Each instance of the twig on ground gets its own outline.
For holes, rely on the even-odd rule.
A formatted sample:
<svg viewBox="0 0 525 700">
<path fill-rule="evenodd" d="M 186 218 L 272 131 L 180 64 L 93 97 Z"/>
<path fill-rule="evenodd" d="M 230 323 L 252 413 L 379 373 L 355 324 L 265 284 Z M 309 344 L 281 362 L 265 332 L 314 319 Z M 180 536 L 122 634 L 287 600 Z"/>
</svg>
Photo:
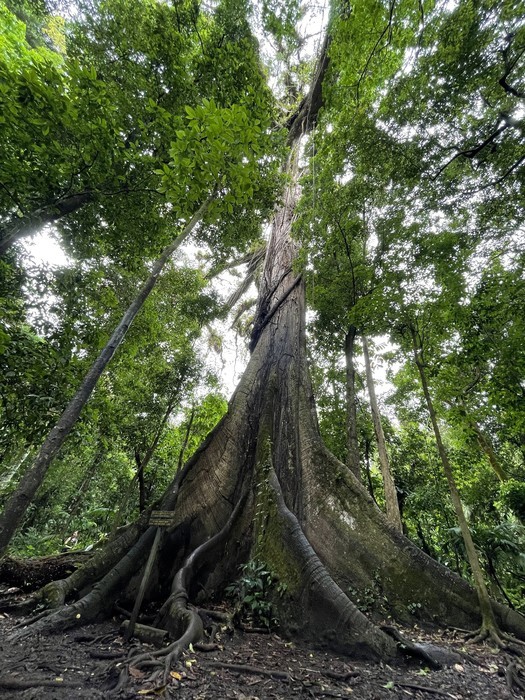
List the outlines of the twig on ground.
<svg viewBox="0 0 525 700">
<path fill-rule="evenodd" d="M 335 680 L 346 681 L 353 677 L 358 677 L 360 674 L 356 671 L 350 671 L 342 673 L 337 672 L 329 670 L 320 670 L 316 672 L 322 675 Z"/>
<path fill-rule="evenodd" d="M 212 660 L 205 662 L 209 665 L 215 667 L 233 671 L 240 673 L 245 673 L 261 675 L 288 681 L 292 681 L 293 679 L 289 673 L 276 670 L 272 670 L 245 664 L 236 664 Z"/>
<path fill-rule="evenodd" d="M 74 687 L 74 684 L 63 681 L 58 681 L 54 680 L 33 678 L 29 679 L 23 679 L 8 675 L 0 676 L 0 689 L 9 690 L 23 690 L 41 687 Z"/>
<path fill-rule="evenodd" d="M 89 655 L 91 658 L 103 660 L 120 658 L 126 655 L 126 650 L 119 651 L 115 650 L 98 650 L 100 651 L 94 650 L 90 650 Z"/>
<path fill-rule="evenodd" d="M 446 697 L 450 697 L 449 693 L 438 689 L 427 686 L 399 681 L 395 681 L 394 684 L 402 688 L 406 688 L 423 691 L 434 694 Z"/>
</svg>

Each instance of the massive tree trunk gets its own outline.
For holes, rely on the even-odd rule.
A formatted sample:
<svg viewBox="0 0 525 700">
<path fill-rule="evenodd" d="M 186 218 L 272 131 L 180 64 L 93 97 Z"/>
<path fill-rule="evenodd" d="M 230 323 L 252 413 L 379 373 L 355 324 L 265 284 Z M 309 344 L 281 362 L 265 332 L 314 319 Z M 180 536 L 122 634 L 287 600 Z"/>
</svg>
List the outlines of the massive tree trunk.
<svg viewBox="0 0 525 700">
<path fill-rule="evenodd" d="M 283 632 L 324 643 L 358 657 L 389 658 L 398 653 L 395 642 L 351 603 L 366 589 L 377 593 L 376 612 L 407 622 L 414 621 L 411 611 L 417 610 L 418 621 L 474 628 L 481 622 L 476 592 L 464 581 L 428 557 L 390 526 L 357 478 L 327 450 L 320 439 L 308 368 L 305 343 L 305 301 L 303 281 L 294 271 L 295 244 L 290 236 L 298 190 L 292 163 L 292 181 L 275 217 L 262 280 L 249 364 L 229 404 L 228 412 L 183 470 L 179 471 L 160 504 L 161 510 L 173 512 L 172 527 L 156 538 L 156 528 L 147 525 L 146 515 L 67 580 L 48 585 L 43 591 L 49 604 L 60 605 L 77 591 L 89 590 L 74 603 L 60 608 L 17 634 L 51 631 L 90 621 L 109 609 L 126 588 L 132 601 L 142 572 L 154 541 L 160 545 L 146 595 L 166 599 L 157 621 L 176 641 L 166 650 L 168 660 L 189 642 L 196 641 L 201 630 L 193 609 L 186 606 L 188 598 L 198 605 L 222 593 L 226 585 L 238 577 L 238 565 L 254 557 L 263 562 L 280 583 L 285 595 L 275 600 Z M 500 625 L 525 639 L 525 625 L 522 616 L 494 602 L 493 611 Z"/>
<path fill-rule="evenodd" d="M 57 609 L 16 633 L 14 637 L 39 632 L 49 632 L 88 622 L 111 608 L 118 597 L 133 600 L 139 587 L 148 595 L 164 601 L 156 622 L 175 640 L 164 652 L 168 663 L 189 643 L 196 641 L 203 628 L 188 599 L 199 605 L 222 594 L 226 586 L 238 577 L 238 566 L 253 557 L 263 562 L 279 582 L 282 595 L 274 598 L 282 631 L 327 644 L 360 658 L 385 659 L 396 656 L 397 644 L 353 604 L 365 589 L 377 592 L 376 611 L 410 623 L 414 609 L 420 621 L 473 628 L 479 624 L 479 609 L 475 591 L 464 581 L 425 555 L 391 526 L 356 477 L 326 449 L 320 437 L 308 369 L 305 339 L 305 299 L 303 279 L 293 269 L 297 246 L 290 236 L 299 192 L 297 181 L 297 143 L 288 163 L 289 184 L 275 216 L 267 252 L 251 342 L 252 355 L 225 415 L 197 452 L 176 475 L 158 507 L 172 513 L 171 526 L 162 534 L 148 522 L 148 512 L 70 577 L 44 587 L 41 598 Z M 493 611 L 501 626 L 525 638 L 524 617 L 494 602 Z M 147 591 L 140 583 L 147 559 L 151 569 Z M 318 72 L 311 93 L 313 106 L 324 68 Z M 149 658 L 135 657 L 132 665 L 152 664 Z M 310 109 L 303 109 L 307 125 L 316 118 Z M 77 596 L 77 600 L 64 607 L 64 600 Z M 299 135 L 302 130 L 295 121 L 293 132 Z"/>
</svg>

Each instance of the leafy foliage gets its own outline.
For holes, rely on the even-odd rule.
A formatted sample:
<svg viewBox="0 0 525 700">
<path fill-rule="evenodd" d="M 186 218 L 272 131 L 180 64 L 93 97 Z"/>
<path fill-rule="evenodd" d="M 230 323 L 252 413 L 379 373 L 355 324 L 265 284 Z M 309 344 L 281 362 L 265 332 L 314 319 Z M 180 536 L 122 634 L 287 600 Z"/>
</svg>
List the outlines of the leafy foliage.
<svg viewBox="0 0 525 700">
<path fill-rule="evenodd" d="M 263 563 L 253 559 L 241 566 L 241 577 L 226 589 L 227 594 L 235 601 L 239 616 L 255 626 L 263 626 L 268 628 L 275 627 L 278 623 L 271 600 L 275 594 L 282 595 L 285 591 L 284 584 L 279 584 L 275 576 L 267 570 Z"/>
<path fill-rule="evenodd" d="M 151 0 L 78 0 L 69 19 L 61 17 L 59 4 L 0 2 L 0 243 L 21 229 L 28 235 L 48 222 L 71 257 L 67 266 L 51 271 L 29 263 L 23 247 L 15 245 L 0 263 L 0 447 L 2 495 L 8 493 L 151 267 L 151 261 L 205 200 L 211 204 L 191 243 L 199 252 L 173 264 L 134 325 L 28 515 L 25 530 L 15 544 L 19 552 L 51 551 L 61 545 L 59 533 L 79 531 L 79 545 L 90 545 L 156 497 L 180 463 L 192 453 L 227 407 L 198 350 L 200 331 L 221 312 L 198 262 L 204 253 L 212 267 L 224 265 L 258 241 L 283 184 L 279 171 L 287 135 L 277 127 L 302 100 L 309 66 L 302 57 L 304 43 L 298 30 L 306 4 L 265 0 L 258 15 L 283 74 L 273 97 L 250 24 L 255 14 L 245 0 L 158 2 Z M 295 225 L 300 268 L 307 285 L 312 372 L 321 428 L 328 447 L 346 461 L 344 339 L 350 328 L 372 337 L 390 383 L 381 408 L 406 534 L 437 559 L 469 577 L 414 365 L 412 342 L 416 338 L 454 476 L 494 595 L 518 607 L 523 589 L 523 535 L 525 463 L 523 268 L 524 155 L 523 105 L 525 80 L 523 2 L 358 1 L 333 3 L 330 22 L 329 72 L 323 86 L 323 108 L 305 145 L 302 196 Z M 253 622 L 270 626 L 276 581 L 260 562 L 249 562 L 231 592 Z M 384 504 L 377 455 L 357 356 L 357 423 L 366 483 L 380 507 Z M 139 479 L 140 467 L 155 446 Z"/>
</svg>

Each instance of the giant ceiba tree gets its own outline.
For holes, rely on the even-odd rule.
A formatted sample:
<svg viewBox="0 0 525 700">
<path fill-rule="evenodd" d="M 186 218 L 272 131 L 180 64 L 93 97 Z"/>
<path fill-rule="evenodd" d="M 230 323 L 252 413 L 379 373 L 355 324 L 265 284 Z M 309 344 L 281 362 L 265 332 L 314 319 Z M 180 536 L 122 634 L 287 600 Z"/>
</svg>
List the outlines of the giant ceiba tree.
<svg viewBox="0 0 525 700">
<path fill-rule="evenodd" d="M 319 432 L 306 352 L 304 280 L 295 266 L 299 243 L 291 236 L 300 192 L 299 169 L 301 138 L 314 126 L 322 101 L 322 86 L 329 60 L 328 39 L 324 43 L 309 92 L 287 124 L 289 153 L 286 163 L 287 187 L 274 215 L 261 280 L 250 345 L 251 357 L 224 417 L 189 462 L 177 473 L 157 508 L 173 513 L 172 525 L 162 533 L 148 523 L 147 512 L 69 578 L 49 584 L 40 594 L 51 610 L 19 633 L 50 632 L 85 623 L 111 610 L 118 597 L 133 600 L 152 547 L 158 551 L 146 594 L 162 602 L 155 626 L 166 629 L 174 642 L 163 652 L 168 662 L 202 634 L 202 623 L 192 603 L 200 604 L 220 594 L 236 577 L 239 565 L 253 558 L 261 560 L 280 582 L 283 595 L 275 599 L 281 625 L 289 633 L 322 642 L 361 658 L 388 659 L 398 654 L 396 642 L 369 618 L 360 612 L 353 601 L 365 589 L 374 588 L 394 619 L 410 623 L 417 602 L 417 620 L 475 630 L 481 624 L 477 594 L 468 583 L 426 555 L 390 525 L 354 474 L 325 448 Z M 525 640 L 525 618 L 499 603 L 492 602 L 494 617 L 501 630 Z"/>
</svg>

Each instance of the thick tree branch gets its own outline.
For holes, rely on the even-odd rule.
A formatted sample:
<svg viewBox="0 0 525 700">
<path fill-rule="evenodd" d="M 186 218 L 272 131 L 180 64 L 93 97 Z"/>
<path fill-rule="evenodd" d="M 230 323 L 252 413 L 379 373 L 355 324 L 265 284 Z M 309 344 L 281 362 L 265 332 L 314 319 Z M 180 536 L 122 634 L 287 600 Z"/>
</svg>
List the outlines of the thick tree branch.
<svg viewBox="0 0 525 700">
<path fill-rule="evenodd" d="M 303 99 L 298 108 L 287 121 L 286 125 L 289 129 L 288 142 L 290 144 L 294 143 L 303 133 L 308 133 L 315 125 L 319 111 L 323 104 L 322 95 L 322 84 L 329 65 L 329 60 L 328 51 L 331 40 L 331 36 L 327 34 L 322 46 L 315 73 L 308 95 Z"/>
<path fill-rule="evenodd" d="M 14 243 L 22 238 L 35 234 L 45 225 L 56 221 L 69 214 L 73 213 L 81 208 L 93 199 L 93 193 L 89 190 L 84 192 L 78 193 L 59 200 L 51 205 L 46 206 L 36 210 L 30 214 L 12 219 L 10 222 L 0 229 L 0 255 L 4 254 Z"/>
</svg>

